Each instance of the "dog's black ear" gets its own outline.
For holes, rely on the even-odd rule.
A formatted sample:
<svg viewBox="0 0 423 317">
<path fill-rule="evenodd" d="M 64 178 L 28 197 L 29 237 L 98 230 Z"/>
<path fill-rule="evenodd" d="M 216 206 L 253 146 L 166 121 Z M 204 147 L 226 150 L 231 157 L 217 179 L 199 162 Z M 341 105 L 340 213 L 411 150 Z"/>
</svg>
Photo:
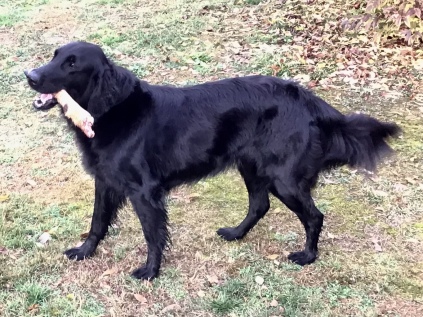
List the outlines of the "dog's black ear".
<svg viewBox="0 0 423 317">
<path fill-rule="evenodd" d="M 87 110 L 95 119 L 100 117 L 112 108 L 125 100 L 131 93 L 133 91 L 136 79 L 132 73 L 122 68 L 109 63 L 100 73 L 96 74 L 92 80 L 93 87 L 91 90 L 91 94 L 89 98 Z"/>
</svg>

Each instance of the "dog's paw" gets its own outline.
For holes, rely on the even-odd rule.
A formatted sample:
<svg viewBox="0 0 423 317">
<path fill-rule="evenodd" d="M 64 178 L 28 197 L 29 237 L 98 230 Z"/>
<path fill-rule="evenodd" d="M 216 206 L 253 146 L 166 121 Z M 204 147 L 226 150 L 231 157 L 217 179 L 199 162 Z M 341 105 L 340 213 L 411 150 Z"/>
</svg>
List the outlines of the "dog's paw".
<svg viewBox="0 0 423 317">
<path fill-rule="evenodd" d="M 288 255 L 288 259 L 297 264 L 302 266 L 313 263 L 316 259 L 317 258 L 317 254 L 312 252 L 302 251 L 298 251 L 300 252 L 293 252 Z"/>
<path fill-rule="evenodd" d="M 159 272 L 159 270 L 157 270 L 150 268 L 145 265 L 137 269 L 132 272 L 131 276 L 137 279 L 147 280 L 151 280 L 157 277 Z"/>
<path fill-rule="evenodd" d="M 231 241 L 238 240 L 242 239 L 244 235 L 240 234 L 240 232 L 235 228 L 228 227 L 226 228 L 221 228 L 217 230 L 217 234 L 227 241 Z"/>
<path fill-rule="evenodd" d="M 85 248 L 81 247 L 77 247 L 79 248 L 72 248 L 65 251 L 64 254 L 68 259 L 73 260 L 80 261 L 85 259 L 91 256 L 93 252 L 88 252 Z"/>
</svg>

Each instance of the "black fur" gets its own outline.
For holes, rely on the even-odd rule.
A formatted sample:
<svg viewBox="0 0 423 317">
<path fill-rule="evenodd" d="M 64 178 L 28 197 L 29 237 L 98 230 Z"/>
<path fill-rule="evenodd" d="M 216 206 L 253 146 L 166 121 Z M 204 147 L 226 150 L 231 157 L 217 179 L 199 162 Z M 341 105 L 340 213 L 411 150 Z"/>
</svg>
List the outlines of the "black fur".
<svg viewBox="0 0 423 317">
<path fill-rule="evenodd" d="M 164 199 L 169 190 L 179 185 L 194 182 L 232 167 L 237 167 L 245 182 L 249 197 L 249 208 L 247 216 L 236 228 L 220 228 L 217 233 L 227 240 L 242 239 L 269 210 L 269 192 L 277 197 L 300 218 L 306 232 L 305 250 L 290 254 L 289 259 L 301 265 L 312 263 L 316 258 L 318 251 L 318 240 L 324 217 L 316 207 L 311 196 L 311 191 L 321 171 L 345 164 L 355 167 L 374 169 L 379 159 L 391 150 L 385 140 L 400 133 L 399 127 L 392 123 L 382 123 L 371 117 L 357 114 L 345 116 L 308 90 L 292 82 L 272 77 L 256 76 L 229 79 L 183 88 L 151 85 L 138 79 L 129 71 L 113 64 L 96 45 L 79 42 L 60 47 L 51 62 L 35 71 L 39 79 L 36 83 L 29 81 L 32 88 L 43 93 L 52 93 L 65 88 L 77 102 L 94 116 L 95 138 L 89 139 L 70 122 L 82 151 L 85 169 L 95 178 L 95 199 L 92 225 L 88 238 L 82 246 L 64 252 L 70 258 L 83 259 L 93 254 L 100 240 L 104 238 L 113 217 L 128 198 L 139 217 L 148 247 L 147 263 L 132 273 L 137 278 L 149 279 L 157 276 L 161 263 L 163 250 L 169 241 L 168 222 Z"/>
</svg>

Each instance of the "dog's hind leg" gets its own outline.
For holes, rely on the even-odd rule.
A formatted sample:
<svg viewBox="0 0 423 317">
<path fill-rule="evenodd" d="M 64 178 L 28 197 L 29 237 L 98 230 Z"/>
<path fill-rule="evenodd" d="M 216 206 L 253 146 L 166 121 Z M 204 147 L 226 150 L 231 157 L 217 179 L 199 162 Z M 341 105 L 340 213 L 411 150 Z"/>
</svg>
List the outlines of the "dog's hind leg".
<svg viewBox="0 0 423 317">
<path fill-rule="evenodd" d="M 163 197 L 161 190 L 146 189 L 141 192 L 130 196 L 131 201 L 138 217 L 141 223 L 148 250 L 147 260 L 145 264 L 139 268 L 133 271 L 132 276 L 139 279 L 149 280 L 158 276 L 164 249 L 167 245 L 169 241 L 169 234 L 167 226 L 168 217 L 167 212 L 164 206 Z"/>
<path fill-rule="evenodd" d="M 323 215 L 316 207 L 310 193 L 310 186 L 302 186 L 293 180 L 288 183 L 284 180 L 276 179 L 271 188 L 271 193 L 279 199 L 291 210 L 296 214 L 304 226 L 306 233 L 306 241 L 304 251 L 294 252 L 287 257 L 292 261 L 300 265 L 305 265 L 314 262 L 317 257 L 318 251 L 318 243 L 319 237 L 323 224 Z"/>
<path fill-rule="evenodd" d="M 90 257 L 95 251 L 100 241 L 104 238 L 113 219 L 116 215 L 118 210 L 125 202 L 126 198 L 123 194 L 119 193 L 112 188 L 108 186 L 98 179 L 95 179 L 95 200 L 91 226 L 88 236 L 84 243 L 79 247 L 69 249 L 63 253 L 70 259 L 81 260 L 85 258 Z"/>
<path fill-rule="evenodd" d="M 246 218 L 236 227 L 220 228 L 217 232 L 221 237 L 228 241 L 230 241 L 243 238 L 258 222 L 266 214 L 270 207 L 268 189 L 268 184 L 265 179 L 257 176 L 255 171 L 255 167 L 245 163 L 239 166 L 239 170 L 245 182 L 249 196 L 249 209 Z"/>
</svg>

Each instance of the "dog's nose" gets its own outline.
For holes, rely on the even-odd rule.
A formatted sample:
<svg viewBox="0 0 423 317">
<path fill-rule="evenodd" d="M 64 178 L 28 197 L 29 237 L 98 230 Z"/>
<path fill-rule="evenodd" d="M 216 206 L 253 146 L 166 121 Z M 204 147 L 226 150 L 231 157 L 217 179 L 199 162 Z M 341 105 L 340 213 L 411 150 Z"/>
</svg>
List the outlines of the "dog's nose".
<svg viewBox="0 0 423 317">
<path fill-rule="evenodd" d="M 31 83 L 35 85 L 39 82 L 40 78 L 39 74 L 34 70 L 24 70 L 24 73 L 27 78 Z"/>
</svg>

